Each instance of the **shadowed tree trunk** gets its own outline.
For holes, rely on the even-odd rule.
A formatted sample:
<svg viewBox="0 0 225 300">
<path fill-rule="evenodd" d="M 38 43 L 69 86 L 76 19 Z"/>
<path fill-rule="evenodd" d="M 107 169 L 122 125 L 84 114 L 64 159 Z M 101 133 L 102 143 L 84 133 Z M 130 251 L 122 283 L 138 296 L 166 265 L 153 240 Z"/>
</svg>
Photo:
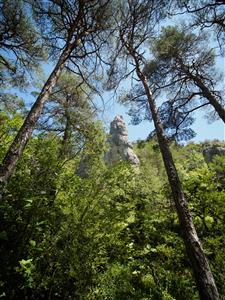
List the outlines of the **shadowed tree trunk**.
<svg viewBox="0 0 225 300">
<path fill-rule="evenodd" d="M 108 10 L 110 0 L 99 1 L 90 0 L 82 1 L 84 0 L 73 1 L 66 0 L 62 1 L 28 1 L 32 6 L 35 13 L 42 22 L 46 22 L 46 15 L 49 19 L 46 24 L 47 27 L 50 26 L 50 28 L 47 32 L 50 39 L 54 38 L 56 44 L 59 40 L 61 45 L 63 39 L 65 42 L 65 46 L 53 71 L 49 77 L 37 99 L 26 118 L 21 128 L 17 134 L 4 159 L 0 168 L 0 186 L 8 185 L 7 184 L 14 170 L 17 163 L 21 156 L 26 145 L 29 140 L 36 125 L 37 121 L 43 110 L 43 106 L 49 97 L 64 67 L 67 60 L 72 57 L 71 53 L 78 47 L 81 55 L 73 55 L 72 64 L 79 68 L 76 61 L 78 59 L 82 59 L 95 53 L 98 52 L 103 43 L 99 47 L 99 40 L 98 42 L 94 39 L 97 32 L 99 33 L 108 28 L 107 23 L 109 18 L 107 12 L 107 20 L 105 14 Z M 52 49 L 50 50 L 58 49 L 58 45 L 51 44 Z M 53 10 L 49 8 L 53 5 Z M 101 14 L 101 18 L 99 18 L 99 14 Z"/>
<path fill-rule="evenodd" d="M 216 98 L 211 92 L 205 85 L 201 79 L 199 77 L 192 75 L 192 78 L 195 83 L 200 89 L 202 92 L 203 96 L 207 99 L 208 99 L 209 103 L 213 106 L 215 110 L 223 121 L 225 124 L 225 110 L 223 106 L 218 102 Z"/>
<path fill-rule="evenodd" d="M 26 145 L 29 140 L 36 125 L 38 119 L 42 112 L 43 107 L 56 83 L 63 68 L 72 51 L 73 51 L 76 45 L 76 40 L 72 43 L 68 42 L 61 55 L 54 69 L 50 75 L 37 99 L 33 105 L 22 126 L 16 136 L 8 151 L 5 156 L 1 166 L 0 167 L 0 185 L 7 185 L 8 181 L 14 170 L 17 163 L 21 156 Z"/>
<path fill-rule="evenodd" d="M 190 260 L 194 274 L 201 300 L 219 300 L 219 295 L 209 264 L 204 252 L 193 223 L 192 217 L 189 210 L 187 201 L 184 195 L 181 184 L 166 137 L 158 113 L 153 97 L 146 78 L 140 68 L 138 53 L 125 41 L 123 36 L 121 33 L 120 37 L 128 52 L 134 61 L 136 73 L 144 88 L 153 120 L 161 153 L 174 200 L 176 209 L 178 215 L 180 226 L 182 230 L 188 257 Z"/>
<path fill-rule="evenodd" d="M 193 75 L 189 70 L 187 66 L 185 66 L 181 59 L 178 59 L 178 62 L 182 70 L 195 84 L 201 90 L 203 95 L 209 102 L 214 108 L 215 110 L 223 121 L 225 124 L 225 110 L 223 106 L 219 103 L 215 96 L 208 88 L 204 83 L 200 77 L 196 75 Z"/>
<path fill-rule="evenodd" d="M 213 300 L 219 299 L 219 296 L 215 282 L 206 257 L 204 253 L 200 242 L 198 238 L 188 206 L 187 202 L 184 196 L 178 174 L 163 130 L 151 92 L 148 86 L 147 81 L 141 72 L 137 72 L 138 76 L 142 82 L 146 92 L 150 109 L 156 130 L 159 144 L 165 167 L 175 203 L 176 209 L 178 214 L 180 225 L 182 229 L 188 255 L 191 261 L 200 296 L 202 300 Z"/>
<path fill-rule="evenodd" d="M 71 132 L 71 120 L 69 112 L 67 107 L 65 107 L 65 114 L 66 122 L 63 136 L 62 141 L 61 149 L 60 150 L 59 157 L 64 157 L 66 154 L 68 150 L 69 142 L 70 144 Z"/>
</svg>

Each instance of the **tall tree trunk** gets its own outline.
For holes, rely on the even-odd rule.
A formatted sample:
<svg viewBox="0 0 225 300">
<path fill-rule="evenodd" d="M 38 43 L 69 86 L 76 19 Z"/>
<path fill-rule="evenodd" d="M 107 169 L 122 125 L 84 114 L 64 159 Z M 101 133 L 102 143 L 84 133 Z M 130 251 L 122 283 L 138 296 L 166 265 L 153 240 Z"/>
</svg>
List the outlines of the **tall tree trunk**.
<svg viewBox="0 0 225 300">
<path fill-rule="evenodd" d="M 201 79 L 197 76 L 191 75 L 193 80 L 198 87 L 199 87 L 202 92 L 203 96 L 207 99 L 214 108 L 215 110 L 223 121 L 225 124 L 225 111 L 224 107 L 220 104 L 216 98 L 211 92 L 205 85 Z"/>
<path fill-rule="evenodd" d="M 180 181 L 167 141 L 156 107 L 153 97 L 146 78 L 140 70 L 140 68 L 138 59 L 134 53 L 132 56 L 135 62 L 137 75 L 141 81 L 145 90 L 155 127 L 162 157 L 163 159 L 169 182 L 175 203 L 176 210 L 179 218 L 179 222 L 182 230 L 188 256 L 190 260 L 194 273 L 200 297 L 203 300 L 218 300 L 219 296 L 217 288 L 208 262 L 203 250 L 202 246 L 198 238 L 188 206 L 187 200 L 185 198 Z"/>
<path fill-rule="evenodd" d="M 225 124 L 225 109 L 218 101 L 215 96 L 204 83 L 200 77 L 196 75 L 193 75 L 189 70 L 187 66 L 183 63 L 182 59 L 178 58 L 178 62 L 181 67 L 182 71 L 189 77 L 202 92 L 203 95 L 209 102 L 214 108 L 215 110 L 223 121 Z"/>
<path fill-rule="evenodd" d="M 62 141 L 61 148 L 59 152 L 59 158 L 65 157 L 68 151 L 68 147 L 70 142 L 71 134 L 71 121 L 70 114 L 68 110 L 69 109 L 65 107 L 65 113 L 66 123 L 65 127 Z"/>
<path fill-rule="evenodd" d="M 0 185 L 7 185 L 8 182 L 15 168 L 17 163 L 21 156 L 26 145 L 29 140 L 36 125 L 38 119 L 42 112 L 43 107 L 56 83 L 61 72 L 68 58 L 76 45 L 76 41 L 72 43 L 68 42 L 61 55 L 54 69 L 50 75 L 38 97 L 32 107 L 23 124 L 17 134 L 14 140 L 6 154 L 2 163 L 0 167 Z"/>
</svg>

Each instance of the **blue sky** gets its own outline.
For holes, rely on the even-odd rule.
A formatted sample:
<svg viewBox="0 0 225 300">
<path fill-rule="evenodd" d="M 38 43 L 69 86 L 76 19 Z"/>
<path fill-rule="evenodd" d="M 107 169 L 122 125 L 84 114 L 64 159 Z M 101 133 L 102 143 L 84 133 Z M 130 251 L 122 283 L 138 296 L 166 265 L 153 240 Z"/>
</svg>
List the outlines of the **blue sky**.
<svg viewBox="0 0 225 300">
<path fill-rule="evenodd" d="M 146 139 L 148 135 L 153 129 L 153 124 L 147 121 L 144 121 L 140 124 L 135 126 L 130 124 L 130 118 L 127 114 L 128 108 L 120 105 L 115 101 L 111 101 L 107 106 L 104 112 L 100 114 L 100 118 L 104 123 L 106 130 L 109 130 L 109 125 L 113 118 L 118 114 L 122 115 L 124 119 L 127 126 L 130 141 L 134 141 L 138 139 Z M 196 133 L 196 137 L 191 141 L 199 142 L 207 140 L 219 139 L 220 140 L 225 140 L 225 126 L 223 122 L 219 120 L 209 124 L 204 115 L 204 112 L 198 112 L 196 115 L 196 120 L 192 127 Z"/>
<path fill-rule="evenodd" d="M 106 130 L 109 130 L 109 126 L 114 117 L 118 114 L 122 115 L 125 121 L 127 127 L 130 141 L 134 141 L 140 139 L 146 139 L 149 134 L 153 129 L 153 124 L 147 121 L 144 121 L 140 124 L 135 126 L 130 124 L 130 117 L 126 114 L 129 108 L 119 105 L 116 101 L 116 99 L 110 101 L 109 98 L 108 93 L 106 93 L 102 96 L 106 103 L 109 101 L 109 103 L 106 107 L 105 111 L 101 114 L 99 114 L 100 118 L 104 123 Z M 209 123 L 205 116 L 207 111 L 201 110 L 196 112 L 195 116 L 195 122 L 191 128 L 196 132 L 196 136 L 191 141 L 197 142 L 201 142 L 206 140 L 210 140 L 217 139 L 225 141 L 225 124 L 220 120 L 216 121 L 212 123 Z M 224 57 L 220 56 L 216 60 L 216 67 L 219 73 L 222 73 L 224 79 L 219 85 L 222 91 L 224 90 L 225 84 L 224 72 L 225 68 L 225 64 Z M 122 87 L 126 90 L 130 88 L 131 86 L 130 82 L 122 82 Z M 208 39 L 210 44 L 215 47 L 216 45 L 212 38 Z M 166 23 L 168 26 L 169 22 Z"/>
<path fill-rule="evenodd" d="M 127 114 L 128 108 L 120 105 L 116 103 L 116 99 L 110 101 L 108 93 L 104 93 L 103 96 L 104 102 L 107 103 L 106 107 L 104 111 L 99 113 L 99 117 L 103 122 L 106 129 L 108 132 L 110 123 L 117 114 L 122 115 L 126 123 L 129 135 L 129 139 L 132 141 L 139 139 L 146 139 L 149 134 L 153 129 L 153 124 L 147 121 L 145 121 L 138 125 L 134 126 L 130 124 L 130 118 Z M 207 140 L 217 139 L 221 140 L 225 140 L 225 124 L 221 121 L 217 121 L 210 124 L 207 121 L 204 117 L 204 113 L 199 111 L 196 115 L 196 120 L 192 128 L 194 129 L 197 134 L 193 141 L 197 142 Z M 32 88 L 27 90 L 27 92 L 16 91 L 13 88 L 13 92 L 15 92 L 24 99 L 29 108 L 35 100 L 30 94 Z M 47 78 L 52 70 L 54 65 L 50 64 L 43 64 L 45 76 Z M 218 69 L 224 73 L 225 67 L 224 58 L 219 58 L 217 61 L 217 65 Z M 167 21 L 164 25 L 174 24 L 174 19 L 171 21 Z M 130 85 L 126 83 L 122 85 L 126 88 Z M 224 89 L 225 84 L 225 80 L 221 84 Z M 209 39 L 209 43 L 213 43 L 212 39 Z"/>
<path fill-rule="evenodd" d="M 153 124 L 148 121 L 144 121 L 140 124 L 135 126 L 130 124 L 130 117 L 126 114 L 129 108 L 121 105 L 117 103 L 116 98 L 111 99 L 110 93 L 106 92 L 102 96 L 106 104 L 104 110 L 98 114 L 98 118 L 102 121 L 107 132 L 109 131 L 110 122 L 112 121 L 117 114 L 122 115 L 125 121 L 128 131 L 130 141 L 135 141 L 139 139 L 143 140 L 146 139 L 149 134 L 153 129 Z M 195 116 L 196 120 L 192 127 L 196 133 L 196 137 L 190 141 L 199 142 L 209 140 L 217 139 L 221 140 L 225 140 L 225 126 L 223 122 L 219 120 L 209 124 L 204 116 L 204 112 L 199 111 Z M 31 96 L 30 91 L 31 93 L 32 89 L 30 89 L 26 92 L 22 92 L 16 91 L 16 95 L 17 94 L 23 98 L 28 106 L 29 107 L 32 105 L 35 99 Z M 48 76 L 52 70 L 53 66 L 45 65 L 44 68 L 45 76 Z M 102 109 L 102 101 L 96 101 L 100 107 L 100 112 Z M 130 84 L 126 84 L 122 86 L 127 88 Z M 223 66 L 223 61 L 221 58 L 221 62 Z"/>
<path fill-rule="evenodd" d="M 127 115 L 128 107 L 125 107 L 117 103 L 116 98 L 111 99 L 110 93 L 106 92 L 102 96 L 106 105 L 104 111 L 102 111 L 102 101 L 96 101 L 97 105 L 99 104 L 100 107 L 99 118 L 103 123 L 106 131 L 109 131 L 110 122 L 112 121 L 117 114 L 122 115 L 125 121 L 128 131 L 130 141 L 135 141 L 139 139 L 145 140 L 149 134 L 153 129 L 153 124 L 148 121 L 144 121 L 140 124 L 135 126 L 130 124 L 130 117 Z M 199 142 L 207 140 L 219 139 L 225 141 L 225 126 L 223 122 L 219 120 L 214 122 L 210 124 L 206 119 L 204 115 L 204 111 L 198 111 L 195 116 L 196 120 L 192 127 L 196 133 L 196 137 L 190 141 Z M 32 88 L 25 92 L 16 91 L 16 93 L 24 99 L 29 108 L 35 100 L 30 93 L 33 89 Z M 50 63 L 51 64 L 43 64 L 44 73 L 45 73 L 44 77 L 47 78 L 50 74 L 54 66 Z M 224 72 L 225 66 L 224 62 L 224 58 L 219 58 L 217 62 L 217 66 L 218 70 Z M 123 82 L 122 87 L 126 89 L 130 89 L 130 82 Z M 223 87 L 225 84 L 225 80 L 221 84 Z"/>
<path fill-rule="evenodd" d="M 103 122 L 107 131 L 109 130 L 110 123 L 117 114 L 122 115 L 125 121 L 128 131 L 130 141 L 135 141 L 139 139 L 146 139 L 149 134 L 153 129 L 153 124 L 148 121 L 144 121 L 140 124 L 135 126 L 130 124 L 130 118 L 127 114 L 129 108 L 121 105 L 117 103 L 116 98 L 111 99 L 110 93 L 105 92 L 103 95 L 104 102 L 107 103 L 105 108 L 103 112 L 99 113 L 99 117 Z M 217 139 L 225 141 L 225 124 L 220 120 L 216 121 L 212 123 L 209 123 L 205 116 L 208 111 L 200 110 L 195 113 L 195 122 L 191 128 L 196 132 L 196 136 L 191 141 L 197 142 L 201 142 L 207 140 L 212 140 Z M 222 72 L 224 75 L 225 66 L 223 56 L 217 59 L 216 65 L 218 72 Z M 131 87 L 130 81 L 124 82 L 123 81 L 121 85 L 122 90 L 129 90 Z M 220 85 L 222 90 L 225 85 L 225 79 Z M 118 90 L 118 94 L 120 93 Z"/>
</svg>

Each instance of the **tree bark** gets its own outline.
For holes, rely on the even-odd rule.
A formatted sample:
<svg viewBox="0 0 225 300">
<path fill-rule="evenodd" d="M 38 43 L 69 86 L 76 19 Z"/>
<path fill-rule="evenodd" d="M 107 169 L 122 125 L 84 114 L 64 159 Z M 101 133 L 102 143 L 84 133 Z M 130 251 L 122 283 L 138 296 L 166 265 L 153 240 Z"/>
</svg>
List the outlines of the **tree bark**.
<svg viewBox="0 0 225 300">
<path fill-rule="evenodd" d="M 200 297 L 201 300 L 219 300 L 219 295 L 208 261 L 203 250 L 202 246 L 198 238 L 188 206 L 187 200 L 185 198 L 180 181 L 168 144 L 156 107 L 153 97 L 146 78 L 140 69 L 138 58 L 133 54 L 133 58 L 135 62 L 137 75 L 141 81 L 145 90 L 155 127 L 161 153 L 174 199 L 176 209 L 179 219 L 180 226 L 182 230 L 187 252 L 188 257 L 190 260 L 193 270 Z"/>
<path fill-rule="evenodd" d="M 65 107 L 65 113 L 66 123 L 63 136 L 60 152 L 59 154 L 59 158 L 61 158 L 65 156 L 68 150 L 68 148 L 71 136 L 71 121 L 70 114 L 67 107 Z"/>
<path fill-rule="evenodd" d="M 7 185 L 8 182 L 15 168 L 17 163 L 21 156 L 26 145 L 29 140 L 36 125 L 38 119 L 42 112 L 44 104 L 48 99 L 51 92 L 56 83 L 61 72 L 68 58 L 76 45 L 76 40 L 72 43 L 68 42 L 61 55 L 54 69 L 50 75 L 38 97 L 32 107 L 24 122 L 7 152 L 2 163 L 0 167 L 0 185 Z"/>
<path fill-rule="evenodd" d="M 198 87 L 199 87 L 202 92 L 203 96 L 207 99 L 214 108 L 215 110 L 223 121 L 225 124 L 225 111 L 224 107 L 220 104 L 216 98 L 211 92 L 205 85 L 202 80 L 198 77 L 193 75 L 191 75 L 193 80 Z"/>
<path fill-rule="evenodd" d="M 221 105 L 213 94 L 204 83 L 200 77 L 191 73 L 188 68 L 179 57 L 178 61 L 179 65 L 180 65 L 182 70 L 195 84 L 201 90 L 203 95 L 209 102 L 214 108 L 215 110 L 223 121 L 225 124 L 225 110 L 223 106 Z"/>
</svg>

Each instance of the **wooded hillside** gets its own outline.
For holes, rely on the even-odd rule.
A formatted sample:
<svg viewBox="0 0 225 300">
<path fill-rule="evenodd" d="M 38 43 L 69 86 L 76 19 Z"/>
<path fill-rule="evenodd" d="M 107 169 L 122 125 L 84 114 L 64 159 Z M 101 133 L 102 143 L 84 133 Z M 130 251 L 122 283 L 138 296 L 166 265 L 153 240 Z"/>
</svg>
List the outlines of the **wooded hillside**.
<svg viewBox="0 0 225 300">
<path fill-rule="evenodd" d="M 221 67 L 224 55 L 225 2 L 208 0 L 161 1 L 147 0 L 0 0 L 0 257 L 1 261 L 0 282 L 0 299 L 113 299 L 212 300 L 225 299 L 225 244 L 225 146 L 224 141 L 215 140 L 198 143 L 190 142 L 198 133 L 192 126 L 201 114 L 211 123 L 218 120 L 225 123 L 224 94 L 224 71 Z M 111 100 L 127 107 L 133 125 L 143 122 L 152 122 L 154 128 L 146 140 L 134 142 L 134 154 L 121 115 L 114 119 L 114 125 L 119 134 L 109 136 L 100 117 Z"/>
</svg>

